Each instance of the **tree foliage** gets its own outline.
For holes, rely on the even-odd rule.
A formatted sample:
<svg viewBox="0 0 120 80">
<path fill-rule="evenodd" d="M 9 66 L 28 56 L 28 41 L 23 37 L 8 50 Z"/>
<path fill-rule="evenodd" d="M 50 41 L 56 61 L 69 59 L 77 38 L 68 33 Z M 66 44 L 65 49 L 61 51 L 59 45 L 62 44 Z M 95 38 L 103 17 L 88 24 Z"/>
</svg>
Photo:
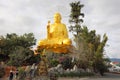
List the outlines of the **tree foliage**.
<svg viewBox="0 0 120 80">
<path fill-rule="evenodd" d="M 81 10 L 84 5 L 79 3 L 81 2 L 79 0 L 78 2 L 74 2 L 70 3 L 71 8 L 71 12 L 69 21 L 70 23 L 74 23 L 74 25 L 71 25 L 69 28 L 70 31 L 73 32 L 74 35 L 77 35 L 81 30 L 81 25 L 80 25 L 83 21 L 84 20 L 80 17 L 84 17 L 84 15 L 85 14 L 81 13 Z"/>
<path fill-rule="evenodd" d="M 14 33 L 10 34 L 5 35 L 7 36 L 1 36 L 0 39 L 1 39 L 0 42 L 0 53 L 2 56 L 6 56 L 7 59 L 5 61 L 10 65 L 19 66 L 23 64 L 23 62 L 32 56 L 33 56 L 33 51 L 29 49 L 34 45 L 35 45 L 36 41 L 35 37 L 34 37 L 33 33 L 30 33 L 26 34 L 26 33 L 22 35 L 20 35 L 20 36 Z M 3 60 L 2 58 L 1 60 Z"/>
<path fill-rule="evenodd" d="M 95 70 L 96 69 L 100 71 L 100 68 L 101 70 L 103 66 L 104 68 L 104 58 L 103 60 L 104 53 L 103 55 L 105 45 L 108 39 L 109 38 L 105 35 L 107 34 L 104 34 L 102 39 L 101 40 L 101 36 L 96 34 L 96 31 L 94 30 L 89 31 L 89 30 L 86 26 L 82 26 L 81 24 L 83 21 L 80 16 L 83 16 L 84 18 L 84 14 L 82 13 L 81 12 L 81 8 L 83 7 L 82 3 L 81 5 L 79 1 L 77 2 L 73 2 L 70 4 L 71 8 L 70 20 L 69 20 L 71 24 L 71 26 L 69 28 L 70 31 L 73 32 L 74 38 L 75 44 L 76 42 L 76 47 L 79 53 L 77 54 L 79 55 L 78 62 L 78 66 L 84 68 L 91 68 Z M 102 66 L 101 68 L 99 65 L 100 63 Z"/>
</svg>

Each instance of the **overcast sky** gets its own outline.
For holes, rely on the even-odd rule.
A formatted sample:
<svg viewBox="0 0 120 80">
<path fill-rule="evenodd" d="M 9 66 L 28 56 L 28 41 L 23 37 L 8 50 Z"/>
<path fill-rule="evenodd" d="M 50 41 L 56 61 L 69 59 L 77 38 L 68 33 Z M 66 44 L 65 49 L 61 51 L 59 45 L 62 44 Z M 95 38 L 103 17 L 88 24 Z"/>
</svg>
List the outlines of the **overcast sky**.
<svg viewBox="0 0 120 80">
<path fill-rule="evenodd" d="M 70 7 L 69 3 L 76 1 L 80 1 L 78 0 L 0 0 L 0 35 L 6 35 L 6 33 L 16 33 L 21 35 L 22 34 L 32 32 L 34 33 L 37 40 L 38 40 L 42 39 L 46 37 L 46 27 L 48 20 L 50 20 L 52 24 L 53 20 L 53 16 L 55 12 L 57 12 L 61 13 L 62 17 L 62 22 L 66 24 L 68 28 L 69 24 L 68 21 L 71 7 Z M 120 0 L 80 0 L 82 4 L 86 5 L 82 8 L 82 11 L 85 15 L 83 24 L 87 26 L 90 30 L 96 30 L 97 34 L 100 34 L 102 37 L 105 32 L 109 38 L 107 44 L 110 46 L 106 46 L 105 51 L 108 57 L 115 58 L 120 58 L 120 48 L 119 50 L 120 44 L 120 4 Z M 70 38 L 72 38 L 71 35 Z"/>
</svg>

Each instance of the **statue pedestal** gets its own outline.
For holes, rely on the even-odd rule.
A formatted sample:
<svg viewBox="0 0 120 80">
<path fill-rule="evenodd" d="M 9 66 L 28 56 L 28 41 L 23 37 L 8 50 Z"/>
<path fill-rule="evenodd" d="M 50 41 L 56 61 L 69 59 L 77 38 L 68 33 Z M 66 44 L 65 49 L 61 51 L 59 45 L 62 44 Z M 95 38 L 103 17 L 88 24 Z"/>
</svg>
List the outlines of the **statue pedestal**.
<svg viewBox="0 0 120 80">
<path fill-rule="evenodd" d="M 46 49 L 44 50 L 50 51 L 56 53 L 69 53 L 69 51 L 72 46 L 73 45 L 60 44 L 56 44 L 52 45 L 41 45 L 37 47 L 38 52 L 40 49 L 40 51 Z"/>
</svg>

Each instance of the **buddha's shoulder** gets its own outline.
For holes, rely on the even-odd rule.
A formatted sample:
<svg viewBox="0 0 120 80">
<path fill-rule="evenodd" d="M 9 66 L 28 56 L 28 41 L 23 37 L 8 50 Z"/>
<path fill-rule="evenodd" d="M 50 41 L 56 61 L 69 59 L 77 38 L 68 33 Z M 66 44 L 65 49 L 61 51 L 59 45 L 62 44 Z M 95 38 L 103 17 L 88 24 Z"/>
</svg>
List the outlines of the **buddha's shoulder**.
<svg viewBox="0 0 120 80">
<path fill-rule="evenodd" d="M 66 26 L 64 23 L 61 23 L 61 25 Z"/>
</svg>

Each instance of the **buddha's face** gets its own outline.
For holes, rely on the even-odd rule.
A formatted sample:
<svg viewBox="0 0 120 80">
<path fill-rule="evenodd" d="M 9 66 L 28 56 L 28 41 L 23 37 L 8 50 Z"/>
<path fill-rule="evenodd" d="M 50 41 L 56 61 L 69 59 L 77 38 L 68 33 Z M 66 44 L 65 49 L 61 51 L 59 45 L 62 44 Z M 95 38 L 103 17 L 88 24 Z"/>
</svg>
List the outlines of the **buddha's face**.
<svg viewBox="0 0 120 80">
<path fill-rule="evenodd" d="M 60 23 L 61 19 L 61 15 L 58 13 L 57 12 L 54 16 L 54 22 L 56 23 Z"/>
</svg>

